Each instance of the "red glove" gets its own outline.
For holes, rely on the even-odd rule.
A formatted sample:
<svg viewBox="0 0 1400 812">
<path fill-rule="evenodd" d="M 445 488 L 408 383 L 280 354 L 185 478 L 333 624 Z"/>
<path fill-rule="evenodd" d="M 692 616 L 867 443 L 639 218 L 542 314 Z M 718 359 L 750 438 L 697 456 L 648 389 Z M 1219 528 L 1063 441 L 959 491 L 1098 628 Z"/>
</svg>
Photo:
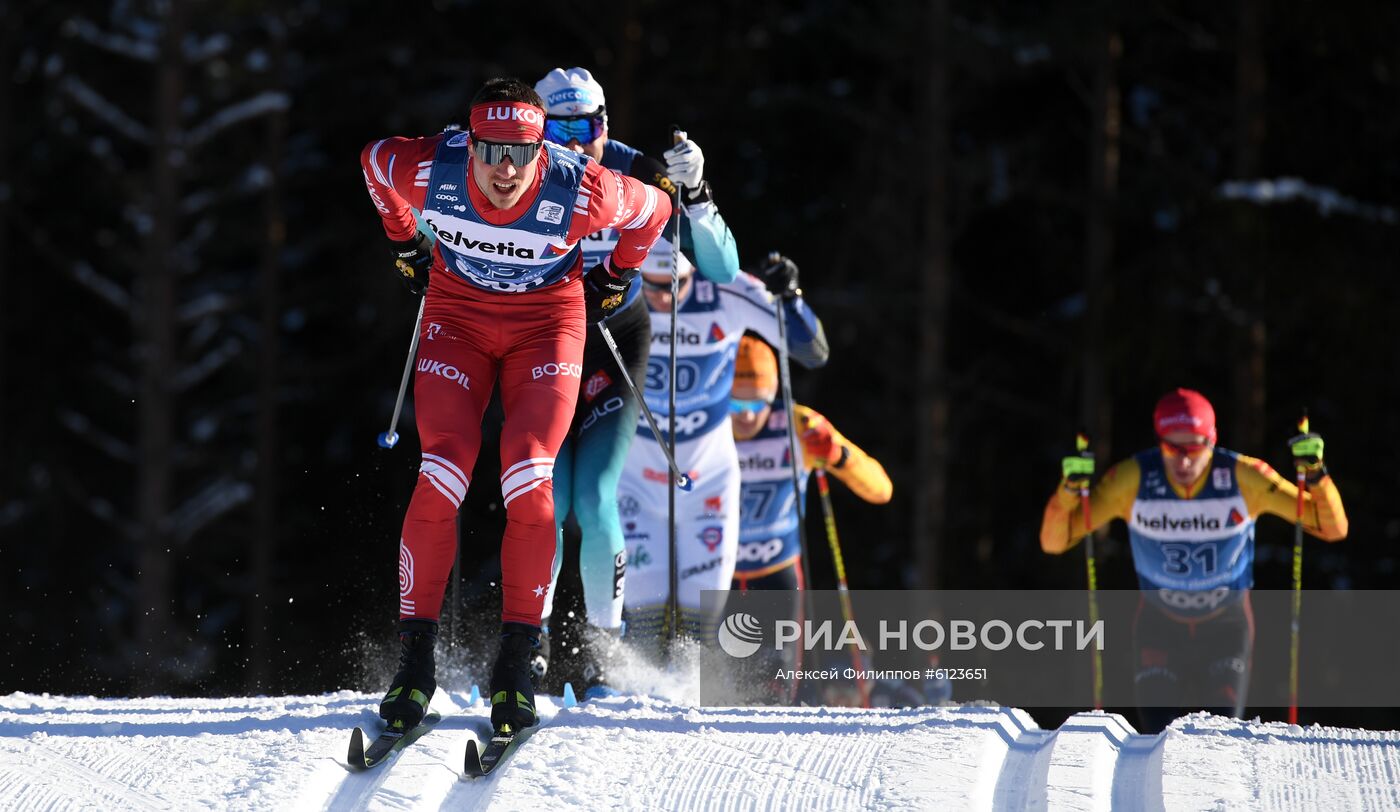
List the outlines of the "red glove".
<svg viewBox="0 0 1400 812">
<path fill-rule="evenodd" d="M 824 420 L 813 420 L 801 434 L 804 454 L 808 460 L 827 466 L 837 466 L 844 458 L 844 449 L 835 439 L 829 423 Z"/>
</svg>

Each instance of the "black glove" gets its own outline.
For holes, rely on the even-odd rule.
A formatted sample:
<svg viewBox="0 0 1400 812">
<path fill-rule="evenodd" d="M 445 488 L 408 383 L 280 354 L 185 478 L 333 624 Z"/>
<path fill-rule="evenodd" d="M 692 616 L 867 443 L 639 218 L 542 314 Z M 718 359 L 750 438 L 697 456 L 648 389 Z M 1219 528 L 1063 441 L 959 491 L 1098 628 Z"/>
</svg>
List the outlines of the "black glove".
<svg viewBox="0 0 1400 812">
<path fill-rule="evenodd" d="M 615 275 L 609 268 L 609 262 L 605 261 L 593 267 L 584 277 L 586 318 L 588 324 L 595 324 L 608 317 L 620 307 L 630 286 L 632 280 L 638 273 L 638 269 L 627 269 Z"/>
<path fill-rule="evenodd" d="M 406 241 L 392 241 L 396 269 L 408 290 L 415 295 L 422 296 L 428 287 L 430 271 L 433 260 L 433 246 L 426 234 L 419 232 L 414 239 Z"/>
<path fill-rule="evenodd" d="M 798 267 L 791 260 L 776 252 L 770 252 L 758 274 L 765 284 L 768 290 L 776 296 L 785 299 L 791 299 L 800 295 Z"/>
<path fill-rule="evenodd" d="M 682 203 L 687 206 L 691 206 L 711 202 L 713 199 L 711 189 L 708 181 L 702 180 L 699 185 L 692 187 L 683 187 L 682 196 Z"/>
</svg>

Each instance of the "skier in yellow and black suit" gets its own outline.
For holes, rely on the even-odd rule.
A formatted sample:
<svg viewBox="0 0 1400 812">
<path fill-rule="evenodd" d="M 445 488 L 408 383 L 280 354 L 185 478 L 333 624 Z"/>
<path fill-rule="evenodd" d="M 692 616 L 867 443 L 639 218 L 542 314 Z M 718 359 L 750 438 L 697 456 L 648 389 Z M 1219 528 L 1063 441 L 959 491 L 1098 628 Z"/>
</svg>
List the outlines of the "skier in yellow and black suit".
<svg viewBox="0 0 1400 812">
<path fill-rule="evenodd" d="M 1192 390 L 1178 389 L 1161 398 L 1153 417 L 1160 444 L 1114 465 L 1092 489 L 1089 514 L 1095 529 L 1117 518 L 1127 522 L 1134 564 L 1143 594 L 1135 620 L 1135 688 L 1145 733 L 1159 731 L 1179 713 L 1184 688 L 1194 684 L 1196 694 L 1214 697 L 1210 712 L 1238 718 L 1244 711 L 1255 628 L 1248 594 L 1253 585 L 1254 530 L 1256 517 L 1267 512 L 1291 521 L 1296 518 L 1298 490 L 1263 461 L 1217 447 L 1214 409 L 1204 396 Z M 1295 460 L 1307 476 L 1302 523 L 1304 531 L 1327 541 L 1339 541 L 1347 535 L 1347 520 L 1339 493 L 1322 462 L 1323 442 L 1316 434 L 1303 434 L 1290 441 Z M 1060 554 L 1072 548 L 1085 534 L 1079 491 L 1081 483 L 1093 474 L 1092 458 L 1066 457 L 1062 483 L 1045 507 L 1040 542 L 1045 553 Z"/>
</svg>

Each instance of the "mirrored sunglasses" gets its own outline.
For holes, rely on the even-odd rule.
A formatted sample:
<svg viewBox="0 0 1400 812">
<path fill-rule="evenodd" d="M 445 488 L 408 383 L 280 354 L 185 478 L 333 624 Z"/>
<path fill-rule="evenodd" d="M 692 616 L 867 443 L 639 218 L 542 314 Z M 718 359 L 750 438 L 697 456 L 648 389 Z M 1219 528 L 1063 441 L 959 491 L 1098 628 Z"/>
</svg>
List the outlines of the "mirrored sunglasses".
<svg viewBox="0 0 1400 812">
<path fill-rule="evenodd" d="M 743 399 L 731 398 L 729 404 L 729 411 L 733 414 L 751 413 L 755 414 L 766 408 L 770 405 L 769 401 L 761 399 Z"/>
<path fill-rule="evenodd" d="M 489 165 L 497 165 L 508 157 L 517 168 L 535 159 L 541 146 L 540 142 L 520 144 L 505 144 L 473 139 L 473 150 L 476 158 Z"/>
<path fill-rule="evenodd" d="M 650 280 L 646 275 L 641 275 L 640 278 L 644 289 L 653 292 L 662 292 L 669 293 L 671 290 L 671 281 L 669 277 L 664 277 L 657 281 Z M 687 286 L 694 272 L 689 271 L 683 273 L 677 281 L 678 290 L 684 295 L 687 290 Z"/>
<path fill-rule="evenodd" d="M 1161 439 L 1161 450 L 1164 455 L 1170 457 L 1178 457 L 1185 456 L 1195 458 L 1200 457 L 1210 452 L 1211 446 L 1207 443 L 1176 444 Z"/>
<path fill-rule="evenodd" d="M 606 116 L 600 112 L 571 116 L 551 116 L 546 118 L 544 129 L 544 139 L 557 144 L 564 145 L 575 139 L 581 144 L 591 143 L 601 137 L 606 127 Z"/>
</svg>

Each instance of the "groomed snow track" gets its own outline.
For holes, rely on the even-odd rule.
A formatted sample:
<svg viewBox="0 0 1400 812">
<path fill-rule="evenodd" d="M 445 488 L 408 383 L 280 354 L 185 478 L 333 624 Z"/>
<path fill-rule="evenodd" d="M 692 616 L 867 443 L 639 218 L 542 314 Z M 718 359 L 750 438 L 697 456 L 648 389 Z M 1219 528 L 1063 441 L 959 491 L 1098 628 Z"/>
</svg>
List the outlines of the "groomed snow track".
<svg viewBox="0 0 1400 812">
<path fill-rule="evenodd" d="M 541 697 L 546 723 L 495 775 L 477 781 L 459 777 L 467 738 L 485 723 L 488 711 L 459 692 L 440 692 L 433 702 L 444 721 L 383 769 L 355 774 L 342 765 L 350 726 L 372 724 L 376 696 L 345 692 L 318 697 L 120 700 L 16 694 L 0 698 L 0 809 L 290 809 L 365 810 L 392 809 L 742 809 L 974 809 L 979 810 L 1400 809 L 1400 733 L 1249 723 L 1198 714 L 1179 720 L 1162 736 L 1139 736 L 1119 715 L 1079 713 L 1055 731 L 1040 730 L 1024 711 L 994 707 L 960 707 L 873 711 L 832 708 L 695 708 L 650 698 L 624 697 L 563 709 Z"/>
</svg>

